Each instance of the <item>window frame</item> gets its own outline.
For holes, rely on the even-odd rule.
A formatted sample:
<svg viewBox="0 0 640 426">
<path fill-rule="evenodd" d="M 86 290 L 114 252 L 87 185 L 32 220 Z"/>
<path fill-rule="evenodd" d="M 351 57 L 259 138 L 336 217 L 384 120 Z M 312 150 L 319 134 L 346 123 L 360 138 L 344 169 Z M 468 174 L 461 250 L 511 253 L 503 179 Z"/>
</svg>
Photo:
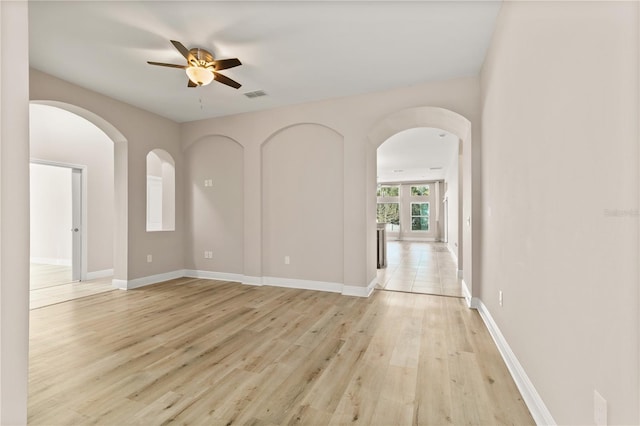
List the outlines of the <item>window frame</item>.
<svg viewBox="0 0 640 426">
<path fill-rule="evenodd" d="M 409 215 L 411 223 L 411 232 L 430 232 L 431 228 L 430 218 L 431 216 L 430 201 L 410 201 L 410 210 Z M 414 218 L 424 218 L 425 216 L 427 219 L 427 229 L 413 229 L 413 222 Z M 413 205 L 415 204 L 419 205 L 423 204 L 427 204 L 427 211 L 428 211 L 427 215 L 419 214 L 421 215 L 413 215 Z M 422 211 L 420 208 L 420 214 Z"/>
</svg>

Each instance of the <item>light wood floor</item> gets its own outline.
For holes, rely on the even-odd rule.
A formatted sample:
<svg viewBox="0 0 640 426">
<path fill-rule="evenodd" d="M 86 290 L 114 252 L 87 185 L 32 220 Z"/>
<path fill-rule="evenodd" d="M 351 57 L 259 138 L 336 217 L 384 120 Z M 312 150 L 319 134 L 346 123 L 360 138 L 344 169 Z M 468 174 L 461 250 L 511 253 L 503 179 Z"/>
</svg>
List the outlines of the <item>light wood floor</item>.
<svg viewBox="0 0 640 426">
<path fill-rule="evenodd" d="M 71 268 L 67 266 L 36 264 L 32 263 L 30 266 L 30 309 L 35 309 L 50 305 L 109 291 L 114 291 L 112 284 L 112 277 L 90 280 L 79 282 L 70 282 L 71 278 Z"/>
<path fill-rule="evenodd" d="M 378 284 L 377 288 L 393 291 L 397 291 L 458 297 L 463 297 L 460 278 L 458 278 L 457 264 L 454 258 L 447 248 L 445 243 L 434 242 L 387 241 L 387 267 L 377 271 Z"/>
<path fill-rule="evenodd" d="M 33 290 L 69 283 L 72 281 L 72 272 L 70 266 L 57 265 L 34 263 L 30 263 L 30 289 Z"/>
<path fill-rule="evenodd" d="M 297 424 L 462 425 L 535 424 L 479 316 L 456 298 L 377 291 L 369 299 L 343 296 L 338 294 L 183 278 L 135 290 L 107 292 L 31 311 L 29 424 L 146 424 L 261 424 L 268 425 Z"/>
</svg>

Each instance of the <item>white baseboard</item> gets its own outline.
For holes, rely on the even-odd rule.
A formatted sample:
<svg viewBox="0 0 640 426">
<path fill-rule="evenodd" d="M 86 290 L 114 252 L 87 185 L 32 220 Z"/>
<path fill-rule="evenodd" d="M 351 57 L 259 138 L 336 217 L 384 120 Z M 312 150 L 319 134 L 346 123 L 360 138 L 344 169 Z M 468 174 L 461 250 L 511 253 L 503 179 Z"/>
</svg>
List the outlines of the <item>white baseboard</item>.
<svg viewBox="0 0 640 426">
<path fill-rule="evenodd" d="M 256 277 L 239 274 L 197 270 L 179 270 L 170 272 L 131 280 L 123 280 L 113 279 L 112 283 L 114 287 L 125 290 L 132 289 L 169 280 L 184 277 L 196 278 L 232 282 L 238 282 L 243 284 L 259 286 L 269 286 L 339 293 L 348 296 L 369 297 L 373 291 L 377 282 L 377 278 L 375 278 L 365 287 L 344 285 L 340 283 L 273 277 Z"/>
<path fill-rule="evenodd" d="M 479 299 L 472 296 L 471 292 L 468 287 L 468 286 L 462 278 L 461 283 L 462 292 L 468 307 L 473 309 L 477 309 L 478 305 Z"/>
<path fill-rule="evenodd" d="M 248 285 L 261 286 L 263 285 L 263 279 L 262 277 L 252 276 L 248 276 L 244 275 L 241 282 L 244 284 Z"/>
<path fill-rule="evenodd" d="M 72 263 L 71 259 L 48 258 L 34 257 L 30 258 L 30 263 L 43 264 L 49 265 L 66 266 L 72 266 Z"/>
<path fill-rule="evenodd" d="M 87 272 L 86 276 L 86 280 L 91 280 L 109 277 L 114 275 L 114 270 L 112 269 L 106 269 L 104 270 L 95 271 L 91 272 Z"/>
<path fill-rule="evenodd" d="M 291 288 L 339 293 L 342 293 L 343 288 L 343 284 L 331 282 L 326 282 L 307 280 L 285 278 L 269 277 L 263 277 L 262 281 L 264 285 L 270 286 Z"/>
<path fill-rule="evenodd" d="M 242 283 L 244 279 L 244 275 L 240 274 L 219 272 L 210 271 L 194 270 L 185 270 L 184 272 L 186 277 L 209 279 L 223 281 L 237 282 Z"/>
<path fill-rule="evenodd" d="M 449 252 L 452 256 L 456 263 L 456 266 L 458 263 L 458 258 L 456 254 L 452 248 L 450 247 L 448 243 L 447 242 L 446 246 Z"/>
<path fill-rule="evenodd" d="M 342 294 L 346 296 L 366 297 L 365 298 L 370 296 L 374 290 L 375 286 L 377 283 L 377 277 L 371 281 L 367 287 L 355 286 L 343 285 Z"/>
<path fill-rule="evenodd" d="M 179 278 L 185 277 L 185 270 L 178 270 L 169 272 L 135 279 L 131 280 L 124 280 L 116 279 L 112 280 L 112 285 L 119 289 L 127 290 L 141 287 L 157 283 Z"/>
<path fill-rule="evenodd" d="M 486 307 L 481 300 L 476 299 L 476 303 L 478 311 L 494 341 L 524 400 L 537 425 L 556 425 L 555 421 L 521 365 Z"/>
</svg>

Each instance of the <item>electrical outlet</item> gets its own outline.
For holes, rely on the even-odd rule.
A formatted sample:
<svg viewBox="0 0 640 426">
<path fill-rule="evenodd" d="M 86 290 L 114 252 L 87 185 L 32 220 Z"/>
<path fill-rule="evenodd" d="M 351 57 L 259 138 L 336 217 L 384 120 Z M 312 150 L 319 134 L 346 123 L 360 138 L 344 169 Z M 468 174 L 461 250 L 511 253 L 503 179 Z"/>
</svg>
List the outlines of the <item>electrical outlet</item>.
<svg viewBox="0 0 640 426">
<path fill-rule="evenodd" d="M 204 258 L 207 259 L 208 257 L 208 251 L 204 251 Z"/>
<path fill-rule="evenodd" d="M 147 262 L 150 263 L 152 262 L 152 256 L 153 255 L 149 254 L 147 256 Z"/>
<path fill-rule="evenodd" d="M 214 252 L 210 251 L 208 253 L 208 258 L 211 259 L 213 258 L 213 253 Z"/>
<path fill-rule="evenodd" d="M 213 182 L 212 179 L 205 179 L 204 182 L 204 186 L 207 187 L 211 187 L 213 186 Z"/>
<path fill-rule="evenodd" d="M 500 290 L 498 296 L 499 302 L 499 306 L 503 307 L 503 294 L 502 290 Z"/>
<path fill-rule="evenodd" d="M 594 390 L 594 421 L 597 426 L 607 426 L 607 401 L 601 396 L 597 390 Z"/>
<path fill-rule="evenodd" d="M 290 263 L 290 258 L 289 256 L 285 256 L 284 259 L 284 263 L 287 265 L 291 264 Z"/>
</svg>

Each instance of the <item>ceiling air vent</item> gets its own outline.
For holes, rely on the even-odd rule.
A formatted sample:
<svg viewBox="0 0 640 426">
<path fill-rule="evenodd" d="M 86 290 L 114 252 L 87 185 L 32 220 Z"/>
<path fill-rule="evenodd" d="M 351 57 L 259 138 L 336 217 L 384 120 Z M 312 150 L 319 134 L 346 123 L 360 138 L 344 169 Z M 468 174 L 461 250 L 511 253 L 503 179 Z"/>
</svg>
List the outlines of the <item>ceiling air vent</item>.
<svg viewBox="0 0 640 426">
<path fill-rule="evenodd" d="M 251 99 L 259 97 L 260 97 L 268 95 L 262 90 L 258 90 L 256 91 L 255 91 L 244 93 L 245 96 Z"/>
</svg>

